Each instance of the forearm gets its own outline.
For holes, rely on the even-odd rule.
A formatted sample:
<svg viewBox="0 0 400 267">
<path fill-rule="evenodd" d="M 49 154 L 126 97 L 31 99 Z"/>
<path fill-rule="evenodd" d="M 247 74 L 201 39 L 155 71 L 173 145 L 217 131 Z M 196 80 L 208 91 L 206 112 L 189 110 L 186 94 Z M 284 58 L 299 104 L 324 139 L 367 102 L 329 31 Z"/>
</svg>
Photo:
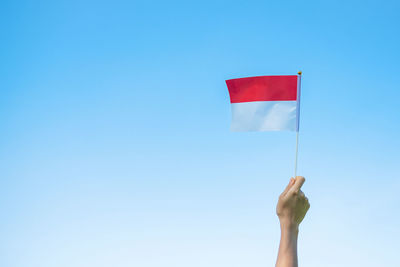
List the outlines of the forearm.
<svg viewBox="0 0 400 267">
<path fill-rule="evenodd" d="M 299 226 L 288 226 L 281 223 L 281 236 L 279 248 L 278 256 L 276 264 L 276 267 L 298 267 L 297 252 L 298 227 Z"/>
</svg>

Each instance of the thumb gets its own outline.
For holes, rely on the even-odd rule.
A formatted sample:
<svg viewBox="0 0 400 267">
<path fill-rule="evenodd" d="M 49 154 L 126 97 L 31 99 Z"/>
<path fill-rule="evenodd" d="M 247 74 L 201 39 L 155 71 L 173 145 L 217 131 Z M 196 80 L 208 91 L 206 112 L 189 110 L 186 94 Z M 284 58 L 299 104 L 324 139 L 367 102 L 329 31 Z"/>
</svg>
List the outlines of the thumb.
<svg viewBox="0 0 400 267">
<path fill-rule="evenodd" d="M 290 178 L 290 180 L 288 184 L 283 192 L 283 194 L 286 194 L 294 184 L 295 183 L 295 179 L 294 178 Z"/>
<path fill-rule="evenodd" d="M 304 183 L 305 182 L 305 178 L 301 176 L 297 176 L 295 179 L 295 182 L 292 188 L 293 191 L 299 192 L 300 190 L 300 189 Z"/>
</svg>

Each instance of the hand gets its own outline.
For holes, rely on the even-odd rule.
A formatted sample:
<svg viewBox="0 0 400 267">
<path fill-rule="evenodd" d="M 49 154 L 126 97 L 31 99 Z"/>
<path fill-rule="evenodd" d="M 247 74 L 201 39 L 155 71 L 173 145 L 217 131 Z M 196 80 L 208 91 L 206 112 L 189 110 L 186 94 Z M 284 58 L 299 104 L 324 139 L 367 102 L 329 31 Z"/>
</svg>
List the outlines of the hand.
<svg viewBox="0 0 400 267">
<path fill-rule="evenodd" d="M 305 178 L 301 176 L 297 176 L 296 179 L 291 178 L 289 183 L 281 195 L 280 195 L 276 210 L 278 216 L 282 227 L 297 230 L 299 225 L 305 216 L 310 206 L 308 199 L 300 189 L 305 182 Z"/>
</svg>

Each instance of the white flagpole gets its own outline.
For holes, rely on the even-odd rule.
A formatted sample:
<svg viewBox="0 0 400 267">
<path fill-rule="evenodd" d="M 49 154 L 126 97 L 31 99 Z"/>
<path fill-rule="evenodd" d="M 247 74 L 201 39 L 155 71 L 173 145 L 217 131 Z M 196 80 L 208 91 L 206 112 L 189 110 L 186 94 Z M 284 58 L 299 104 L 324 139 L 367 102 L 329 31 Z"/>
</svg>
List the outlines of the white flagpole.
<svg viewBox="0 0 400 267">
<path fill-rule="evenodd" d="M 296 140 L 295 159 L 294 174 L 294 178 L 296 178 L 297 174 L 297 170 L 298 152 L 299 132 L 300 111 L 300 105 L 301 87 L 301 77 L 302 73 L 300 70 L 298 73 L 297 98 L 296 115 Z"/>
<path fill-rule="evenodd" d="M 295 158 L 294 174 L 294 178 L 296 178 L 297 170 L 298 153 L 298 143 L 299 137 L 299 133 L 297 130 L 296 135 L 296 143 Z"/>
</svg>

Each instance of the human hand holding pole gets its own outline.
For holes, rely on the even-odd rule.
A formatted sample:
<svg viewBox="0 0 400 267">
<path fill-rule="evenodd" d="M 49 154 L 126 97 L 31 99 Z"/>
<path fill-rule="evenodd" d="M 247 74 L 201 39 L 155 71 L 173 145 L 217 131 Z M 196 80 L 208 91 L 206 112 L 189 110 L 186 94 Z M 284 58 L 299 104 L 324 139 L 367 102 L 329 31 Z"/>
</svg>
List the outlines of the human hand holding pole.
<svg viewBox="0 0 400 267">
<path fill-rule="evenodd" d="M 279 218 L 281 231 L 281 236 L 277 261 L 276 263 L 276 267 L 298 267 L 297 252 L 297 242 L 299 227 L 299 225 L 305 216 L 310 206 L 307 198 L 301 190 L 300 190 L 305 181 L 304 177 L 298 175 L 295 179 L 291 178 L 287 186 L 280 196 L 277 204 L 276 211 Z"/>
</svg>

